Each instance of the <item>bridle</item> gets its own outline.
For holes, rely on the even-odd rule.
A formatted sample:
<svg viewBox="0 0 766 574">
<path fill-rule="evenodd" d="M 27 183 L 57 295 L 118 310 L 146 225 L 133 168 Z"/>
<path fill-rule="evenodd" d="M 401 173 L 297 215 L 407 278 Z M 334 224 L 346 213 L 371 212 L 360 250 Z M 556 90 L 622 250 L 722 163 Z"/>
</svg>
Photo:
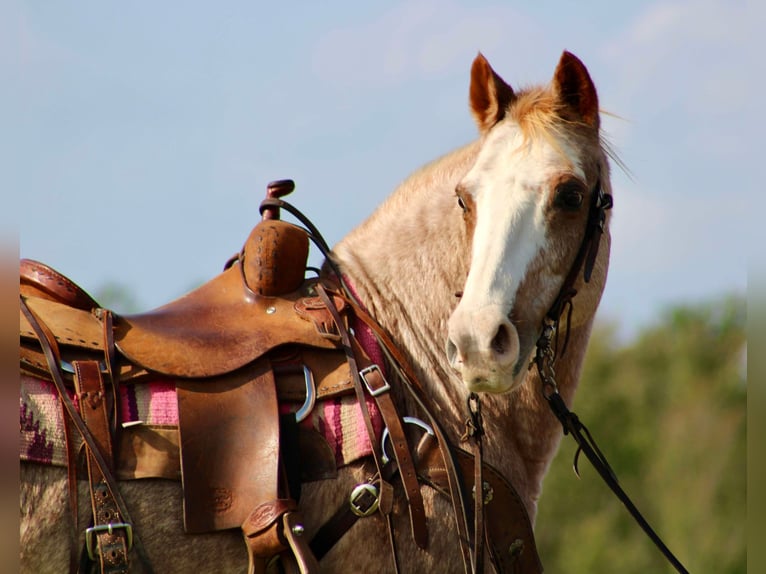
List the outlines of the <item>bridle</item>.
<svg viewBox="0 0 766 574">
<path fill-rule="evenodd" d="M 613 206 L 612 196 L 603 192 L 599 178 L 594 186 L 588 218 L 582 244 L 556 298 L 543 319 L 541 333 L 536 344 L 536 354 L 529 368 L 536 366 L 540 377 L 542 394 L 556 417 L 562 425 L 564 434 L 570 434 L 578 445 L 574 461 L 575 472 L 580 476 L 577 465 L 580 453 L 584 453 L 600 476 L 623 504 L 651 540 L 679 573 L 689 574 L 685 568 L 651 527 L 622 488 L 615 474 L 587 428 L 575 413 L 569 410 L 560 394 L 556 383 L 554 366 L 557 357 L 565 352 L 569 335 L 574 296 L 578 293 L 574 286 L 581 272 L 585 283 L 590 282 L 606 220 L 606 211 Z M 563 345 L 559 353 L 558 336 L 560 332 L 560 321 L 566 311 L 567 319 Z"/>
</svg>

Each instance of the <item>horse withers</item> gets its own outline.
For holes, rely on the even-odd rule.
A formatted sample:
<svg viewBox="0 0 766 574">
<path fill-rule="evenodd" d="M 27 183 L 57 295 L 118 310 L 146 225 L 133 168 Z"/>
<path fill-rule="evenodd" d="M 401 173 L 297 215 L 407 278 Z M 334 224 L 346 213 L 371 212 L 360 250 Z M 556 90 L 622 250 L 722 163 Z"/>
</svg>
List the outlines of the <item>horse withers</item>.
<svg viewBox="0 0 766 574">
<path fill-rule="evenodd" d="M 354 304 L 355 317 L 373 316 L 376 328 L 358 320 L 352 331 L 357 339 L 378 334 L 398 347 L 397 355 L 377 357 L 374 349 L 361 353 L 387 380 L 384 388 L 364 378 L 361 396 L 350 390 L 315 407 L 306 421 L 327 431 L 329 420 L 341 427 L 369 415 L 370 426 L 360 422 L 343 442 L 332 445 L 327 432 L 311 440 L 330 451 L 331 466 L 299 487 L 300 528 L 290 527 L 281 534 L 314 541 L 359 487 L 377 480 L 376 511 L 359 518 L 323 552 L 318 566 L 325 572 L 359 571 L 462 572 L 483 563 L 487 569 L 514 571 L 509 564 L 521 554 L 525 572 L 540 572 L 532 540 L 515 539 L 508 547 L 498 548 L 494 523 L 507 512 L 501 505 L 514 498 L 524 520 L 533 525 L 544 475 L 562 437 L 561 425 L 548 409 L 538 373 L 528 368 L 552 308 L 566 312 L 567 350 L 556 361 L 557 392 L 571 405 L 595 313 L 606 279 L 609 254 L 608 216 L 598 250 L 589 250 L 586 282 L 581 272 L 584 239 L 597 193 L 611 193 L 607 147 L 600 132 L 597 92 L 583 63 L 565 51 L 548 86 L 514 91 L 479 54 L 471 67 L 470 107 L 479 130 L 479 139 L 423 167 L 404 182 L 384 204 L 331 251 L 321 283 L 327 286 L 326 300 L 315 290 L 271 306 L 259 294 L 248 295 L 262 317 L 281 318 L 300 298 L 331 314 L 317 323 L 336 350 L 364 346 L 344 338 L 337 325 Z M 148 409 L 135 423 L 154 438 L 147 448 L 164 461 L 164 475 L 119 482 L 119 490 L 131 514 L 132 526 L 156 572 L 245 572 L 249 566 L 241 533 L 231 528 L 186 535 L 182 507 L 192 504 L 179 481 L 177 422 L 182 393 L 197 392 L 196 383 L 176 385 L 174 379 L 120 355 L 118 341 L 114 368 L 124 411 L 139 403 Z M 66 468 L 38 463 L 23 451 L 21 495 L 21 564 L 25 572 L 62 572 L 70 566 L 72 544 L 83 545 L 91 498 L 85 481 L 79 481 L 79 529 L 73 536 Z M 439 439 L 464 454 L 466 430 L 466 398 L 480 392 L 482 432 L 481 451 L 487 483 L 507 486 L 513 497 L 485 495 L 487 543 L 471 546 L 482 538 L 471 528 L 474 505 L 471 492 L 422 469 L 418 460 L 420 436 L 411 421 L 434 421 Z M 22 392 L 22 435 L 47 452 L 57 440 L 33 407 L 46 383 L 42 368 L 35 378 L 25 371 Z M 357 376 L 344 360 L 322 377 L 336 382 Z M 385 430 L 394 435 L 398 420 L 409 444 L 379 447 Z M 395 415 L 381 416 L 377 390 L 389 387 Z M 240 259 L 226 271 L 225 289 L 239 284 L 245 263 Z M 380 466 L 375 454 L 395 452 L 398 474 Z M 399 383 L 397 360 L 407 365 L 405 376 L 417 382 L 416 394 Z M 140 374 L 156 394 L 119 382 Z M 213 501 L 222 513 L 232 505 L 222 489 Z M 464 483 L 471 481 L 458 454 L 453 465 Z M 172 322 L 180 347 L 184 345 L 184 322 Z M 413 468 L 421 485 L 414 493 L 405 476 Z M 347 302 L 333 291 L 345 283 Z M 229 364 L 234 374 L 253 366 Z M 141 561 L 133 559 L 131 570 L 141 571 Z M 55 399 L 48 407 L 60 415 Z M 453 508 L 456 495 L 463 513 Z M 323 391 L 335 384 L 318 382 Z M 363 446 L 349 454 L 355 441 Z M 405 462 L 411 452 L 416 463 Z"/>
</svg>

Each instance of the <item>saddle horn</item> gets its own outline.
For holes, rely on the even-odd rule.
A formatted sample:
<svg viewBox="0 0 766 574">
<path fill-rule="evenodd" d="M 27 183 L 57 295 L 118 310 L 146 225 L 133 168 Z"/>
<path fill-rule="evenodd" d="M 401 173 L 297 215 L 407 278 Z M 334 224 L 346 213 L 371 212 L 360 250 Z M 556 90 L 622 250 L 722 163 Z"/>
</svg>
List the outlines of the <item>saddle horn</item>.
<svg viewBox="0 0 766 574">
<path fill-rule="evenodd" d="M 279 198 L 290 194 L 295 188 L 295 182 L 290 179 L 272 181 L 267 185 L 266 198 L 261 207 L 262 219 L 253 230 L 247 240 L 240 255 L 244 282 L 251 291 L 262 296 L 274 296 L 286 294 L 299 288 L 305 277 L 305 268 L 308 260 L 309 244 L 307 233 L 300 227 L 280 220 Z M 277 200 L 270 204 L 268 200 Z"/>
</svg>

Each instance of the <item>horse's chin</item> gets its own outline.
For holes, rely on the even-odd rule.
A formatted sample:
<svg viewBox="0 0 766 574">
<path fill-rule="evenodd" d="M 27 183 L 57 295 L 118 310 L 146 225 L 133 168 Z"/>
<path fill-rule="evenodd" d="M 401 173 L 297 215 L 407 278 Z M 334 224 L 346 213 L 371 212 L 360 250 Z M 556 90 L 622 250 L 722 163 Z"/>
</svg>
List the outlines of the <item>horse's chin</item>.
<svg viewBox="0 0 766 574">
<path fill-rule="evenodd" d="M 467 376 L 463 375 L 463 381 L 468 392 L 475 393 L 480 393 L 503 394 L 515 391 L 523 382 L 523 377 L 514 376 L 510 373 L 503 376 L 498 376 L 494 373 L 487 375 L 481 375 L 475 374 L 471 376 Z"/>
</svg>

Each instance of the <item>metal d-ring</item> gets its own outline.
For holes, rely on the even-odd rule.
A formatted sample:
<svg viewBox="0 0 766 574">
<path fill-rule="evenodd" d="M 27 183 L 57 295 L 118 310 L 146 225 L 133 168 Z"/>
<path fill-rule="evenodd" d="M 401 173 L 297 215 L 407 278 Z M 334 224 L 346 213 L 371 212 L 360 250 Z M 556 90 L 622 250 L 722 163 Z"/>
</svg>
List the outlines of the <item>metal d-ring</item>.
<svg viewBox="0 0 766 574">
<path fill-rule="evenodd" d="M 306 388 L 306 398 L 303 405 L 295 412 L 296 423 L 297 421 L 299 423 L 308 417 L 314 407 L 316 399 L 316 393 L 314 379 L 312 371 L 305 365 L 303 365 L 303 371 Z"/>
<path fill-rule="evenodd" d="M 434 436 L 434 432 L 432 427 L 420 419 L 415 417 L 405 416 L 402 419 L 404 423 L 416 425 L 428 433 L 429 435 Z M 388 427 L 385 427 L 381 438 L 381 453 L 382 451 L 381 461 L 385 466 L 391 459 L 387 454 L 385 445 L 390 433 L 389 432 Z"/>
</svg>

